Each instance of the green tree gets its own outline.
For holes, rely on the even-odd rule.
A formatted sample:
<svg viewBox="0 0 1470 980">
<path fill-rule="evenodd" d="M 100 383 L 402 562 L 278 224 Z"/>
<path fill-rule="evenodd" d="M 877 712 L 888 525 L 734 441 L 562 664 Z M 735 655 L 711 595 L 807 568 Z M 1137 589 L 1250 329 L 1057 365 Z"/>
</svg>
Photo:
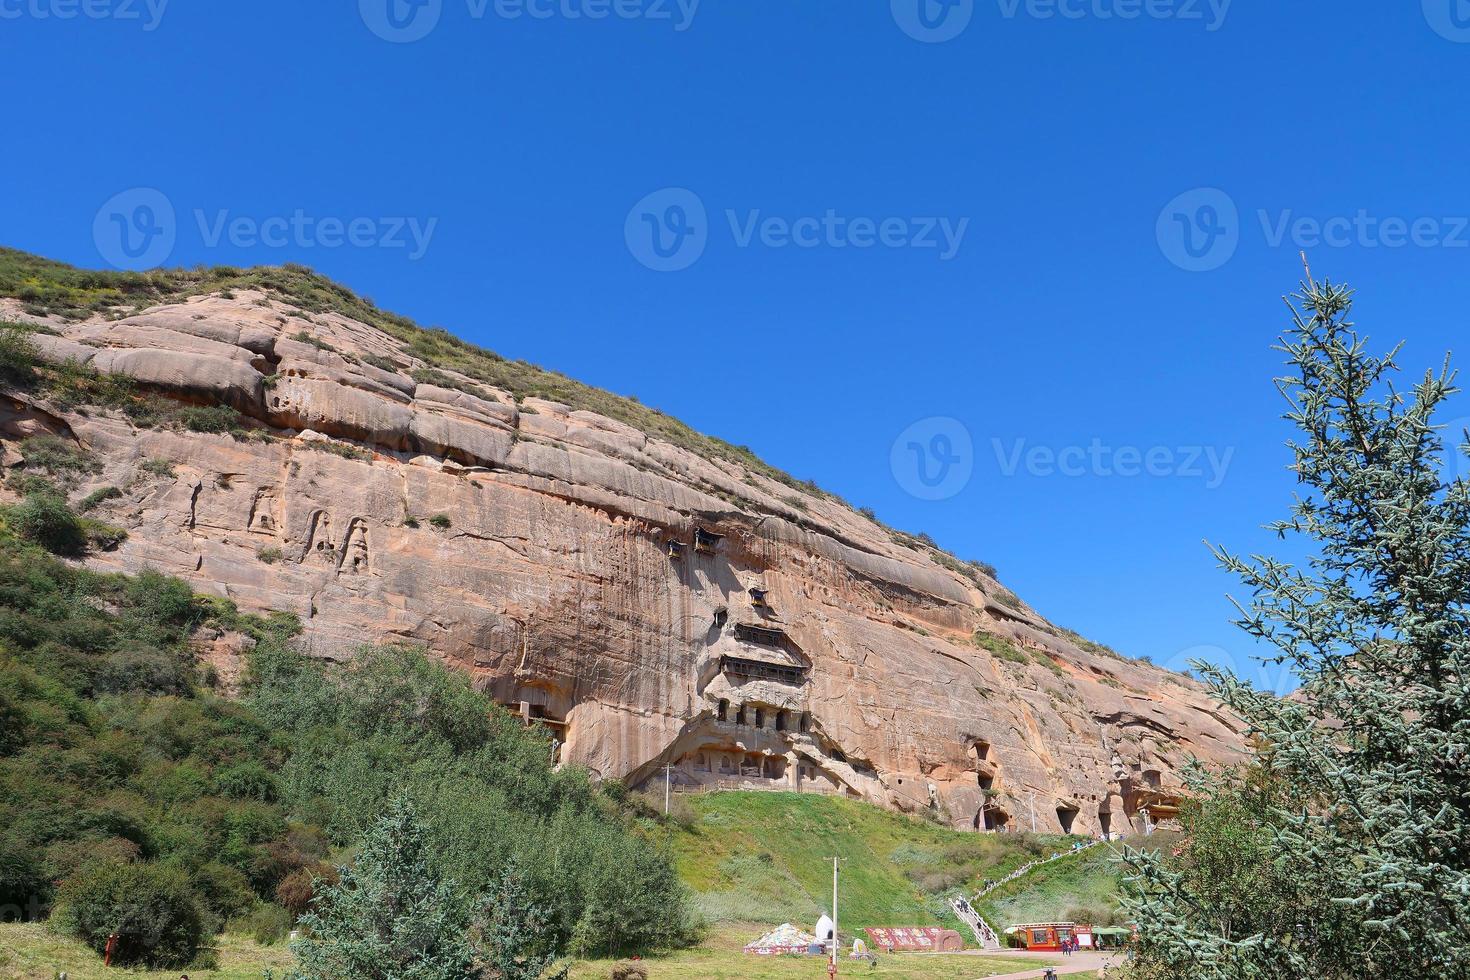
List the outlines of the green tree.
<svg viewBox="0 0 1470 980">
<path fill-rule="evenodd" d="M 497 883 L 481 926 L 481 952 L 488 975 L 500 980 L 564 980 L 568 973 L 566 968 L 554 973 L 548 972 L 558 957 L 551 945 L 546 927 L 549 918 L 545 910 L 534 904 L 526 885 L 525 876 L 518 867 L 513 866 L 506 869 Z"/>
<path fill-rule="evenodd" d="M 1303 564 L 1217 551 L 1224 567 L 1241 577 L 1252 594 L 1237 622 L 1249 635 L 1275 648 L 1269 661 L 1290 666 L 1302 683 L 1290 699 L 1255 689 L 1226 671 L 1199 664 L 1217 699 L 1243 720 L 1256 751 L 1245 773 L 1194 776 L 1197 802 L 1186 816 L 1187 841 L 1178 856 L 1131 852 L 1133 911 L 1141 933 L 1135 972 L 1147 978 L 1412 978 L 1470 976 L 1470 704 L 1465 671 L 1470 648 L 1470 485 L 1443 476 L 1447 450 L 1434 415 L 1457 390 L 1448 366 L 1402 391 L 1392 384 L 1396 356 L 1374 357 L 1350 324 L 1351 290 L 1308 277 L 1293 307 L 1293 325 L 1282 344 L 1293 373 L 1278 382 L 1301 434 L 1290 443 L 1300 491 L 1290 517 L 1270 527 L 1310 555 Z"/>
<path fill-rule="evenodd" d="M 452 881 L 440 877 L 430 859 L 424 826 L 405 797 L 395 797 L 363 839 L 353 865 L 340 869 L 341 881 L 322 890 L 312 911 L 299 920 L 306 937 L 291 945 L 301 964 L 298 976 L 302 980 L 465 980 L 479 976 L 473 947 L 467 935 L 468 916 Z"/>
<path fill-rule="evenodd" d="M 181 871 L 156 864 L 127 864 L 112 862 L 91 865 L 65 883 L 60 893 L 59 925 L 102 955 L 111 936 L 118 936 L 112 962 L 116 965 L 140 964 L 156 968 L 183 967 L 195 959 L 205 935 L 205 915 L 198 899 Z"/>
</svg>

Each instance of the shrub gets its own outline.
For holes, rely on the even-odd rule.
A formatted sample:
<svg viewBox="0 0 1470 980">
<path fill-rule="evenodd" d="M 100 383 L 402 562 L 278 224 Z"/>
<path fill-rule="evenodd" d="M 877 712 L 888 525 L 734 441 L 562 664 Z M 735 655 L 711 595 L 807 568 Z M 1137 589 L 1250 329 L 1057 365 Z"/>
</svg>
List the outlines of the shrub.
<svg viewBox="0 0 1470 980">
<path fill-rule="evenodd" d="M 198 897 L 179 870 L 155 864 L 127 864 L 107 863 L 88 867 L 64 884 L 60 893 L 59 925 L 101 955 L 105 950 L 109 936 L 115 933 L 120 937 L 112 958 L 115 965 L 142 965 L 155 968 L 175 968 L 185 966 L 195 959 L 205 934 L 205 916 Z"/>
<path fill-rule="evenodd" d="M 395 373 L 399 372 L 403 367 L 394 361 L 382 356 L 374 354 L 367 354 L 362 356 L 362 361 L 367 364 L 384 371 Z"/>
<path fill-rule="evenodd" d="M 81 555 L 86 550 L 87 538 L 86 530 L 60 494 L 41 491 L 29 493 L 20 503 L 7 509 L 5 514 L 8 524 L 20 536 L 45 548 L 54 554 L 72 557 Z"/>
<path fill-rule="evenodd" d="M 320 350 L 330 352 L 337 352 L 337 348 L 327 342 L 315 337 L 306 331 L 302 330 L 293 335 L 292 339 L 296 341 L 308 344 Z"/>
<path fill-rule="evenodd" d="M 140 467 L 141 471 L 152 476 L 172 478 L 176 475 L 173 463 L 168 460 L 156 458 L 144 460 Z"/>
<path fill-rule="evenodd" d="M 293 924 L 293 918 L 290 912 L 276 905 L 260 902 L 255 905 L 246 916 L 231 923 L 231 931 L 248 935 L 261 945 L 272 946 L 282 941 L 289 933 Z"/>
<path fill-rule="evenodd" d="M 237 869 L 218 862 L 210 862 L 197 868 L 191 877 L 191 883 L 205 908 L 221 922 L 232 919 L 250 910 L 256 904 L 256 897 L 246 876 Z"/>
<path fill-rule="evenodd" d="M 451 527 L 451 520 L 446 514 L 436 514 L 429 518 L 429 523 L 436 528 L 445 529 Z"/>
<path fill-rule="evenodd" d="M 69 441 L 56 436 L 47 435 L 28 438 L 21 443 L 20 449 L 25 462 L 25 469 L 30 472 L 41 472 L 68 484 L 81 475 L 99 472 L 102 467 L 91 454 Z"/>
<path fill-rule="evenodd" d="M 0 378 L 15 383 L 23 383 L 32 379 L 39 358 L 34 344 L 24 330 L 14 325 L 5 324 L 0 326 Z"/>
<path fill-rule="evenodd" d="M 257 557 L 259 561 L 268 564 L 273 564 L 281 561 L 284 557 L 284 553 L 281 548 L 273 546 L 260 548 L 257 552 Z"/>
<path fill-rule="evenodd" d="M 292 872 L 283 879 L 276 889 L 276 901 L 289 912 L 298 917 L 307 912 L 316 895 L 318 886 L 329 887 L 339 882 L 339 877 L 334 869 L 327 865 L 319 865 L 312 867 L 303 867 Z"/>
<path fill-rule="evenodd" d="M 116 486 L 106 486 L 93 491 L 82 500 L 77 509 L 81 513 L 85 513 L 106 501 L 120 498 L 123 494 Z"/>
<path fill-rule="evenodd" d="M 8 839 L 0 839 L 0 922 L 38 920 L 49 903 L 51 887 L 34 852 L 22 847 L 18 842 Z"/>
<path fill-rule="evenodd" d="M 215 773 L 214 782 L 215 791 L 218 795 L 238 799 L 249 799 L 268 802 L 276 798 L 277 790 L 274 776 L 258 761 L 246 760 L 221 769 Z"/>
<path fill-rule="evenodd" d="M 128 533 L 125 529 L 97 520 L 84 518 L 79 520 L 80 527 L 89 545 L 95 549 L 105 551 L 111 550 L 127 539 Z"/>
<path fill-rule="evenodd" d="M 1031 662 L 1031 658 L 1004 638 L 981 632 L 977 632 L 972 637 L 972 642 L 991 653 L 999 659 L 1012 663 L 1025 664 Z"/>
<path fill-rule="evenodd" d="M 222 405 L 188 406 L 179 410 L 177 414 L 179 422 L 187 429 L 194 432 L 216 434 L 238 432 L 243 428 L 242 418 L 235 409 Z"/>
</svg>

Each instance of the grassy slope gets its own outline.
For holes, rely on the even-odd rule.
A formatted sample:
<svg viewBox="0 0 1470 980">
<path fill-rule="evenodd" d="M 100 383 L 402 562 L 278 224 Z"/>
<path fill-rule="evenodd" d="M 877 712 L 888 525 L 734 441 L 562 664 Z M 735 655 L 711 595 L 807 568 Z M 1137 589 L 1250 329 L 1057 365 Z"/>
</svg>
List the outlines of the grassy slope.
<svg viewBox="0 0 1470 980">
<path fill-rule="evenodd" d="M 662 980 L 763 980 L 818 975 L 810 961 L 757 959 L 740 954 L 740 948 L 768 925 L 790 920 L 808 928 L 829 903 L 832 853 L 844 857 L 839 909 L 845 926 L 942 924 L 963 929 L 949 915 L 941 896 L 954 889 L 971 891 L 986 877 L 995 878 L 1035 857 L 1068 846 L 1065 838 L 962 833 L 845 798 L 785 793 L 729 792 L 687 797 L 689 823 L 669 835 L 680 871 L 715 924 L 705 944 L 653 961 L 651 973 Z M 1098 848 L 1081 857 L 1053 864 L 996 893 L 980 910 L 998 924 L 1057 917 L 1076 907 L 1113 908 L 1118 884 L 1104 848 Z M 100 980 L 104 973 L 94 955 L 74 941 L 48 933 L 43 925 L 0 925 L 0 976 L 40 980 L 64 969 L 74 980 Z M 285 946 L 263 947 L 237 936 L 222 936 L 219 971 L 188 971 L 195 980 L 242 980 L 291 963 Z M 978 978 L 1016 967 L 978 957 L 926 958 L 886 957 L 870 975 L 898 978 Z M 571 974 L 578 980 L 608 976 L 611 960 L 579 963 Z M 176 972 L 135 974 L 143 978 L 177 976 Z"/>
<path fill-rule="evenodd" d="M 672 835 L 681 876 L 699 895 L 699 904 L 712 921 L 812 923 L 830 904 L 832 854 L 845 859 L 839 901 L 843 922 L 854 926 L 956 924 L 943 898 L 953 890 L 973 891 L 984 878 L 997 878 L 1036 857 L 1069 847 L 1069 838 L 963 833 L 844 798 L 784 793 L 734 792 L 697 795 L 688 799 L 694 815 L 689 828 Z M 1090 873 L 1071 879 L 1060 877 L 1048 888 L 1049 901 L 1070 906 L 1111 903 L 1117 883 L 1104 863 L 1089 863 Z"/>
<path fill-rule="evenodd" d="M 1121 885 L 1120 872 L 1114 863 L 1115 849 L 1105 845 L 1088 850 L 1083 854 L 1043 866 L 988 895 L 976 908 L 997 930 L 1016 923 L 1047 921 L 1087 921 L 1097 925 L 1111 925 L 1121 922 L 1123 917 L 1118 907 L 1118 895 Z"/>
</svg>

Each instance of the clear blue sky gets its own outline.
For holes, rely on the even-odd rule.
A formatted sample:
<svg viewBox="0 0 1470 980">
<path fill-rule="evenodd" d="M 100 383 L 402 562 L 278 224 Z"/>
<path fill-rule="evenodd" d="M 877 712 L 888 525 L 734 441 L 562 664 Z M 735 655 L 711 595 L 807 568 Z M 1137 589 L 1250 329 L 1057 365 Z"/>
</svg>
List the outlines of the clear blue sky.
<svg viewBox="0 0 1470 980">
<path fill-rule="evenodd" d="M 0 77 L 13 105 L 0 174 L 0 242 L 80 264 L 107 265 L 105 201 L 138 187 L 158 189 L 176 213 L 169 264 L 305 262 L 412 317 L 659 407 L 956 550 L 995 563 L 1007 582 L 1053 619 L 1129 652 L 1176 663 L 1184 650 L 1243 660 L 1250 645 L 1228 625 L 1230 580 L 1214 568 L 1203 538 L 1248 550 L 1271 545 L 1258 525 L 1283 513 L 1291 494 L 1271 349 L 1305 243 L 1316 270 L 1360 288 L 1359 320 L 1385 343 L 1407 338 L 1406 365 L 1422 369 L 1466 335 L 1470 272 L 1470 105 L 1470 12 L 1437 2 L 1235 0 L 1225 12 L 1203 0 L 1067 0 L 1064 6 L 969 0 L 952 9 L 919 0 L 705 0 L 692 12 L 670 0 L 537 0 L 540 18 L 470 0 L 386 10 L 387 0 L 171 0 L 87 0 L 95 16 L 66 17 L 82 0 L 0 0 Z M 890 465 L 894 440 L 912 423 L 935 416 L 956 419 L 973 441 L 969 482 L 936 501 Z M 378 245 L 324 247 L 314 231 L 290 231 L 274 245 L 211 231 L 221 215 L 259 222 L 300 212 L 307 218 L 370 219 L 362 240 L 377 242 L 396 218 L 438 219 L 424 254 Z M 1218 487 L 1205 475 L 1121 475 L 1087 457 L 1066 457 L 1083 475 L 1054 474 L 1030 452 L 1093 446 L 1169 449 L 1155 469 L 1190 471 L 1188 446 L 1234 453 Z M 671 236 L 690 196 L 642 198 L 666 188 L 685 188 L 706 217 L 683 211 L 704 250 L 679 271 L 655 271 L 647 221 Z M 1320 244 L 1299 227 L 1277 234 L 1282 218 L 1353 219 L 1362 212 L 1372 223 Z M 809 247 L 790 245 L 768 217 L 797 222 Z M 891 245 L 857 246 L 888 218 Z M 951 251 L 929 218 L 964 231 Z"/>
</svg>

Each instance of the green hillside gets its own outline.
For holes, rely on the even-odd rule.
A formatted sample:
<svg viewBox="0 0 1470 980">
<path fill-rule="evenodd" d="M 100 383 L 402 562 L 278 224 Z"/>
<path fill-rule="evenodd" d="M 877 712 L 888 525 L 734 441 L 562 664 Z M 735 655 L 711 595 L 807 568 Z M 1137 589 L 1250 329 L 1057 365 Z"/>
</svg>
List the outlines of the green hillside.
<svg viewBox="0 0 1470 980">
<path fill-rule="evenodd" d="M 1117 850 L 1106 845 L 1090 849 L 1082 854 L 1036 868 L 1025 876 L 992 892 L 976 905 L 976 910 L 997 929 L 1020 922 L 1063 921 L 1090 922 L 1095 925 L 1119 925 L 1125 918 L 1118 905 L 1118 895 L 1122 885 L 1120 872 L 1115 862 Z"/>
<path fill-rule="evenodd" d="M 681 877 L 696 891 L 696 903 L 712 922 L 811 923 L 830 906 L 832 855 L 843 858 L 839 908 L 845 926 L 942 924 L 957 927 L 945 898 L 956 890 L 972 894 L 986 878 L 996 879 L 1033 859 L 1071 847 L 1073 838 L 1023 834 L 985 835 L 961 832 L 845 798 L 791 793 L 721 792 L 689 797 L 672 842 Z M 1113 909 L 1118 883 L 1103 847 L 1055 864 L 1003 890 L 1009 904 L 996 907 L 998 923 L 1012 912 L 1037 907 Z"/>
</svg>

